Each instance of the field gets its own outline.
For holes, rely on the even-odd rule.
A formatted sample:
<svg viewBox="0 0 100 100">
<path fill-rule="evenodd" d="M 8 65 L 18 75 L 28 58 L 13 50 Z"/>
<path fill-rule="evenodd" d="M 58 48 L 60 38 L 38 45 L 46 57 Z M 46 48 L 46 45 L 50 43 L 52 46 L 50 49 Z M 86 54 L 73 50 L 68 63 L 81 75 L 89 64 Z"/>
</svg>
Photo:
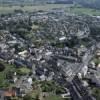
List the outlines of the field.
<svg viewBox="0 0 100 100">
<path fill-rule="evenodd" d="M 52 95 L 47 97 L 43 100 L 65 100 L 60 97 L 61 96 L 54 95 Z M 67 99 L 66 98 L 66 100 L 67 100 Z"/>
<path fill-rule="evenodd" d="M 31 72 L 30 69 L 26 68 L 27 67 L 23 67 L 18 69 L 18 73 L 21 75 L 25 75 L 30 73 Z"/>
<path fill-rule="evenodd" d="M 41 5 L 27 6 L 22 6 L 24 7 L 20 6 L 0 6 L 0 14 L 2 14 L 13 13 L 15 9 L 16 10 L 21 10 L 31 12 L 40 10 L 44 10 L 45 11 L 50 10 L 56 8 L 63 8 L 66 12 L 70 13 L 83 14 L 91 15 L 95 15 L 99 16 L 100 14 L 100 10 L 91 9 L 91 8 L 78 7 L 74 5 L 70 4 L 47 4 L 45 5 Z"/>
<path fill-rule="evenodd" d="M 70 12 L 80 14 L 93 15 L 95 15 L 100 16 L 100 10 L 93 9 L 89 8 L 79 7 L 72 7 L 71 9 L 70 7 Z"/>
<path fill-rule="evenodd" d="M 38 5 L 34 6 L 36 5 L 32 6 L 23 6 L 25 7 L 17 6 L 0 6 L 0 13 L 2 14 L 3 12 L 3 14 L 7 13 L 11 13 L 15 11 L 14 10 L 18 9 L 16 10 L 20 9 L 24 11 L 28 11 L 31 12 L 41 10 L 45 10 L 45 11 L 55 8 L 62 8 L 69 7 L 72 5 L 60 4 L 49 4 L 45 5 Z"/>
</svg>

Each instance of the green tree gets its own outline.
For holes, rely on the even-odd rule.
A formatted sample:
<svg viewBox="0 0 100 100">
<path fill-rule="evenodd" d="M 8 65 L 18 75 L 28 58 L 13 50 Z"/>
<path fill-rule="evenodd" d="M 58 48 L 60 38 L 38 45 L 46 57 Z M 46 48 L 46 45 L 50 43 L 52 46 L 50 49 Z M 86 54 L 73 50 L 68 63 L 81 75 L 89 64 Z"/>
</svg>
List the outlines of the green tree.
<svg viewBox="0 0 100 100">
<path fill-rule="evenodd" d="M 0 64 L 0 72 L 4 71 L 5 70 L 5 66 L 1 63 Z"/>
<path fill-rule="evenodd" d="M 100 88 L 94 88 L 93 91 L 93 96 L 97 99 L 95 100 L 100 100 Z"/>
<path fill-rule="evenodd" d="M 35 100 L 33 99 L 32 98 L 31 96 L 27 94 L 27 96 L 26 94 L 23 98 L 23 100 Z"/>
</svg>

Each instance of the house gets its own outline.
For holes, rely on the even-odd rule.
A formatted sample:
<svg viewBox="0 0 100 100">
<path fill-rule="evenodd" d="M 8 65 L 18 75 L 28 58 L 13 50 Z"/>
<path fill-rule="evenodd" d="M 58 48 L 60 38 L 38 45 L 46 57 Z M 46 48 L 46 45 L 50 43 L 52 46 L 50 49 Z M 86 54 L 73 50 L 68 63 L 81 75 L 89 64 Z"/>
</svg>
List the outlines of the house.
<svg viewBox="0 0 100 100">
<path fill-rule="evenodd" d="M 12 98 L 10 97 L 15 97 L 16 95 L 16 91 L 12 89 L 7 89 L 9 90 L 4 91 L 3 96 L 4 96 L 4 100 L 10 100 Z"/>
<path fill-rule="evenodd" d="M 87 76 L 86 75 L 88 71 L 88 66 L 85 66 L 83 67 L 81 72 L 83 76 Z"/>
<path fill-rule="evenodd" d="M 41 75 L 40 78 L 41 81 L 45 81 L 46 80 L 46 76 L 45 75 Z"/>
<path fill-rule="evenodd" d="M 62 37 L 61 38 L 60 36 L 59 41 L 63 41 L 67 39 L 66 38 L 65 36 Z"/>
<path fill-rule="evenodd" d="M 100 57 L 100 50 L 97 50 L 96 55 L 99 59 Z"/>
<path fill-rule="evenodd" d="M 69 98 L 70 94 L 71 93 L 64 93 L 66 94 L 61 94 L 61 96 L 64 100 L 64 98 Z"/>
<path fill-rule="evenodd" d="M 100 87 L 100 73 L 99 72 L 91 76 L 91 82 L 97 84 L 95 85 Z"/>
<path fill-rule="evenodd" d="M 23 51 L 18 53 L 18 55 L 22 56 L 23 57 L 27 57 L 28 51 L 26 50 Z"/>
<path fill-rule="evenodd" d="M 28 80 L 27 80 L 30 85 L 32 85 L 33 82 L 31 77 L 29 77 Z"/>
</svg>

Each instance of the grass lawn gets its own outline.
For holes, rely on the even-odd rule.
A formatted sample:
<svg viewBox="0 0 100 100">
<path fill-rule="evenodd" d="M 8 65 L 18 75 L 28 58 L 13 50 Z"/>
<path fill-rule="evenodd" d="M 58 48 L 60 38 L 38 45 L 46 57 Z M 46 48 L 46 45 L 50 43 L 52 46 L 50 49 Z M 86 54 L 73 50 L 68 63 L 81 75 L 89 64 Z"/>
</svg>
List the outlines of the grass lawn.
<svg viewBox="0 0 100 100">
<path fill-rule="evenodd" d="M 33 23 L 32 28 L 34 30 L 40 29 L 39 28 L 39 26 L 38 25 L 34 25 Z"/>
<path fill-rule="evenodd" d="M 51 95 L 47 97 L 43 100 L 64 100 L 59 96 L 55 95 Z"/>
<path fill-rule="evenodd" d="M 36 96 L 40 94 L 39 90 L 33 90 L 30 95 L 33 97 L 31 98 L 36 98 Z"/>
<path fill-rule="evenodd" d="M 17 70 L 18 73 L 23 75 L 28 74 L 32 71 L 31 70 L 25 67 L 21 67 L 23 68 L 18 68 L 18 72 Z"/>
<path fill-rule="evenodd" d="M 100 10 L 97 10 L 89 8 L 79 7 L 80 8 L 76 7 L 72 7 L 71 9 L 70 7 L 70 11 L 71 13 L 82 14 L 91 15 L 95 15 L 99 16 L 100 14 Z"/>
</svg>

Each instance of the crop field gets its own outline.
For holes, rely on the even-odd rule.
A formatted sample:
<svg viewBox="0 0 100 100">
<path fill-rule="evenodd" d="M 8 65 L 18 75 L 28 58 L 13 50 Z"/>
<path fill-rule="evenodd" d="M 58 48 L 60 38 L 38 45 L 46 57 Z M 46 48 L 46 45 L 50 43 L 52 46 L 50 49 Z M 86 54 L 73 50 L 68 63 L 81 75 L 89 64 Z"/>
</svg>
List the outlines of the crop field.
<svg viewBox="0 0 100 100">
<path fill-rule="evenodd" d="M 71 4 L 47 4 L 43 5 L 40 5 L 26 6 L 21 7 L 23 6 L 7 6 L 9 5 L 4 6 L 0 6 L 0 14 L 2 14 L 13 13 L 15 9 L 16 10 L 21 10 L 31 12 L 41 10 L 47 11 L 55 8 L 63 8 L 66 12 L 71 13 L 81 14 L 94 15 L 100 16 L 100 10 L 92 9 L 90 8 L 78 7 Z"/>
<path fill-rule="evenodd" d="M 62 8 L 69 7 L 72 5 L 60 4 L 47 4 L 45 5 L 38 5 L 34 6 L 36 5 L 32 6 L 22 6 L 24 7 L 18 6 L 0 6 L 0 12 L 1 14 L 10 13 L 14 12 L 14 10 L 20 10 L 18 9 L 25 11 L 34 12 L 32 11 L 44 10 L 45 11 L 50 10 L 54 8 Z"/>
<path fill-rule="evenodd" d="M 89 8 L 79 7 L 81 8 L 76 7 L 72 7 L 71 9 L 70 7 L 70 12 L 80 14 L 93 15 L 95 15 L 100 16 L 100 10 L 93 9 Z"/>
</svg>

